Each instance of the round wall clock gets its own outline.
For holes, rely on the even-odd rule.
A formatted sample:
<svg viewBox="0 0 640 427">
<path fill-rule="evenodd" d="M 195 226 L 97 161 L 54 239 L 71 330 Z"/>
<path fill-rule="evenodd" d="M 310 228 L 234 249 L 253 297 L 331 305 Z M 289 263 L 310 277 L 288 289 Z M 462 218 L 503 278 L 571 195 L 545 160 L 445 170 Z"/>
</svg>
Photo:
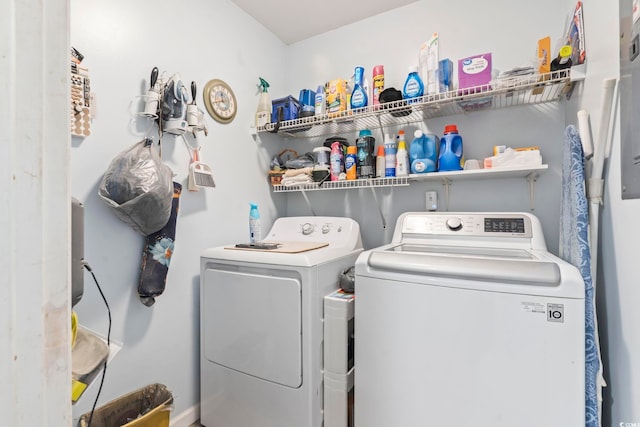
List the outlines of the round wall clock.
<svg viewBox="0 0 640 427">
<path fill-rule="evenodd" d="M 203 92 L 204 102 L 207 110 L 211 117 L 217 121 L 224 124 L 230 123 L 235 117 L 237 110 L 237 104 L 235 96 L 229 85 L 223 81 L 218 79 L 214 79 L 206 83 Z"/>
</svg>

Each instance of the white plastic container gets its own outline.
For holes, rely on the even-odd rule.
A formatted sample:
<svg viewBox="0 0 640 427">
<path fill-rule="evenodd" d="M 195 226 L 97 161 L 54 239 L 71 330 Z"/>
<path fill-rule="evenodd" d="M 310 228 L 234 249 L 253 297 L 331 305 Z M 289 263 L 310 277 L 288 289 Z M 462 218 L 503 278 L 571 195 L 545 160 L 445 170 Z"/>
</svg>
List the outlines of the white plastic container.
<svg viewBox="0 0 640 427">
<path fill-rule="evenodd" d="M 401 130 L 399 133 L 398 146 L 396 157 L 396 176 L 408 176 L 409 172 L 409 161 L 408 152 L 406 148 L 406 144 L 404 136 L 404 131 Z"/>
</svg>

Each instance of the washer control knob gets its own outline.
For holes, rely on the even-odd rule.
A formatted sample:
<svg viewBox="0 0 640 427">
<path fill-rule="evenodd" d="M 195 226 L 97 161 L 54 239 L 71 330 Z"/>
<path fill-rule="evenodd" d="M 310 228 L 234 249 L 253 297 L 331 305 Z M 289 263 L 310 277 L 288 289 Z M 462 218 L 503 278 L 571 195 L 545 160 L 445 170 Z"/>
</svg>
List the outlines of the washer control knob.
<svg viewBox="0 0 640 427">
<path fill-rule="evenodd" d="M 454 231 L 458 231 L 462 228 L 463 224 L 460 218 L 456 217 L 451 217 L 446 220 L 446 225 L 449 230 Z"/>
<path fill-rule="evenodd" d="M 330 225 L 328 224 L 324 224 L 322 227 L 322 233 L 324 234 L 328 234 L 330 230 Z"/>
<path fill-rule="evenodd" d="M 314 227 L 313 224 L 309 223 L 306 223 L 302 225 L 302 234 L 305 235 L 309 235 L 314 231 Z"/>
</svg>

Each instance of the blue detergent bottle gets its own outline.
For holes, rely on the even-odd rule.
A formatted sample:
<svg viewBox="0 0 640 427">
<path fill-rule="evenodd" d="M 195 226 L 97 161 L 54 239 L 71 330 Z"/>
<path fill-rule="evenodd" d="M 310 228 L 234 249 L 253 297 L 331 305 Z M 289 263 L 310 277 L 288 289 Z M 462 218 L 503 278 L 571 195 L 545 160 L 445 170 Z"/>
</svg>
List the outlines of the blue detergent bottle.
<svg viewBox="0 0 640 427">
<path fill-rule="evenodd" d="M 364 68 L 360 66 L 355 68 L 354 75 L 354 86 L 353 91 L 351 95 L 350 101 L 350 105 L 352 109 L 362 108 L 367 106 L 368 102 L 368 97 L 366 92 L 364 88 Z"/>
<path fill-rule="evenodd" d="M 414 138 L 410 144 L 409 157 L 411 173 L 415 174 L 431 172 L 435 172 L 437 169 L 438 151 L 438 138 L 434 135 L 429 134 L 427 135 L 420 130 L 416 130 L 414 133 Z"/>
<path fill-rule="evenodd" d="M 440 141 L 440 148 L 438 160 L 438 171 L 453 171 L 462 170 L 461 161 L 463 154 L 463 144 L 462 137 L 458 134 L 458 130 L 455 124 L 445 125 L 444 136 Z"/>
<path fill-rule="evenodd" d="M 421 78 L 418 74 L 417 67 L 413 66 L 409 68 L 409 73 L 406 79 L 403 89 L 403 98 L 409 100 L 408 102 L 411 103 L 413 98 L 423 97 L 424 93 L 424 85 Z"/>
</svg>

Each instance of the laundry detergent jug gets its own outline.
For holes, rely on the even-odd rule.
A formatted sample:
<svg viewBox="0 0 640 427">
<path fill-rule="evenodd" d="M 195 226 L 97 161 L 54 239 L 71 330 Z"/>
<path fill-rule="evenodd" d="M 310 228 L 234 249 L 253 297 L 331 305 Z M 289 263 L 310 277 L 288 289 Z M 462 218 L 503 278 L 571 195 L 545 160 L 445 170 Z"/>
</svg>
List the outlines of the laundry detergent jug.
<svg viewBox="0 0 640 427">
<path fill-rule="evenodd" d="M 438 160 L 438 171 L 453 171 L 462 170 L 461 161 L 463 154 L 463 144 L 462 137 L 458 134 L 458 130 L 455 124 L 445 125 L 444 135 L 440 142 L 440 148 Z"/>
<path fill-rule="evenodd" d="M 431 134 L 425 134 L 420 130 L 416 130 L 414 133 L 414 138 L 410 144 L 409 157 L 411 173 L 417 174 L 421 173 L 434 172 L 437 170 L 438 151 L 438 137 Z"/>
</svg>

